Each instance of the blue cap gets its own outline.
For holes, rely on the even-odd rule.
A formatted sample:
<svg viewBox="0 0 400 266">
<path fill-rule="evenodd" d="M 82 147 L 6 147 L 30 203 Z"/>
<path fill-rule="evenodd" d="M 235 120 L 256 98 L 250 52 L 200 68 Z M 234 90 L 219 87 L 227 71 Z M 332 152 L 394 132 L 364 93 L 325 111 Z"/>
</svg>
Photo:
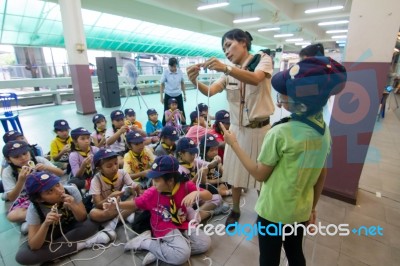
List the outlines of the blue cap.
<svg viewBox="0 0 400 266">
<path fill-rule="evenodd" d="M 140 143 L 144 142 L 144 138 L 143 137 L 138 131 L 132 130 L 126 134 L 126 139 L 127 143 Z"/>
<path fill-rule="evenodd" d="M 192 139 L 186 137 L 182 137 L 177 143 L 176 152 L 188 152 L 192 154 L 197 154 L 199 153 L 196 145 Z"/>
<path fill-rule="evenodd" d="M 113 151 L 109 149 L 106 149 L 102 148 L 94 154 L 93 158 L 93 162 L 95 166 L 98 166 L 99 162 L 103 159 L 105 159 L 115 157 L 115 158 L 118 157 L 118 154 Z"/>
<path fill-rule="evenodd" d="M 11 141 L 7 142 L 3 148 L 2 152 L 4 157 L 15 157 L 24 153 L 30 150 L 30 148 L 27 142 L 23 141 L 19 141 L 17 140 L 15 141 Z"/>
<path fill-rule="evenodd" d="M 170 105 L 172 103 L 176 103 L 177 105 L 178 101 L 175 99 L 177 98 L 172 98 L 168 99 L 168 105 Z"/>
<path fill-rule="evenodd" d="M 164 175 L 170 173 L 175 173 L 179 174 L 179 164 L 178 160 L 174 157 L 169 155 L 163 155 L 156 158 L 153 163 L 150 170 L 147 174 L 146 177 L 151 178 L 156 178 Z"/>
<path fill-rule="evenodd" d="M 125 116 L 124 117 L 124 113 L 120 110 L 116 110 L 112 111 L 110 115 L 112 121 L 113 120 L 123 120 Z"/>
<path fill-rule="evenodd" d="M 164 137 L 169 139 L 173 141 L 177 141 L 179 139 L 179 135 L 178 132 L 175 127 L 171 126 L 164 126 L 160 134 L 160 137 Z"/>
<path fill-rule="evenodd" d="M 76 139 L 77 138 L 80 136 L 85 135 L 90 135 L 91 133 L 86 129 L 82 127 L 81 127 L 71 130 L 70 134 L 72 138 Z"/>
<path fill-rule="evenodd" d="M 4 143 L 6 143 L 10 141 L 14 141 L 19 137 L 24 135 L 18 131 L 12 130 L 11 130 L 7 132 L 3 135 L 3 139 Z"/>
<path fill-rule="evenodd" d="M 215 120 L 216 122 L 220 122 L 226 124 L 230 124 L 230 115 L 228 111 L 224 110 L 222 110 L 218 111 L 215 115 Z"/>
<path fill-rule="evenodd" d="M 158 114 L 156 110 L 153 108 L 147 110 L 147 115 Z"/>
<path fill-rule="evenodd" d="M 275 90 L 281 94 L 290 96 L 295 101 L 301 102 L 309 106 L 321 107 L 325 105 L 330 96 L 337 94 L 343 90 L 347 79 L 347 75 L 345 67 L 331 58 L 322 56 L 316 56 L 314 57 L 309 57 L 297 63 L 287 70 L 276 73 L 272 78 L 272 85 Z"/>
<path fill-rule="evenodd" d="M 69 130 L 70 128 L 68 122 L 66 120 L 62 120 L 63 119 L 59 120 L 56 120 L 54 123 L 54 130 L 58 131 Z"/>
<path fill-rule="evenodd" d="M 136 116 L 136 115 L 135 111 L 131 108 L 126 109 L 124 110 L 125 116 L 129 116 L 127 115 L 132 116 Z"/>
<path fill-rule="evenodd" d="M 196 108 L 196 112 L 198 109 L 200 113 L 204 111 L 208 111 L 208 107 L 207 105 L 203 103 L 199 103 L 197 107 Z"/>
<path fill-rule="evenodd" d="M 93 116 L 92 121 L 94 124 L 98 123 L 99 120 L 104 119 L 105 121 L 105 116 L 102 114 L 97 114 Z"/>
<path fill-rule="evenodd" d="M 28 195 L 39 193 L 46 191 L 50 189 L 60 182 L 60 178 L 57 176 L 51 173 L 47 172 L 35 172 L 28 175 L 25 183 L 25 187 Z"/>
<path fill-rule="evenodd" d="M 203 147 L 204 147 L 204 144 L 206 144 L 206 147 L 215 147 L 219 145 L 219 143 L 216 139 L 216 137 L 211 134 L 207 134 L 203 136 L 203 137 L 200 141 L 200 146 Z"/>
</svg>

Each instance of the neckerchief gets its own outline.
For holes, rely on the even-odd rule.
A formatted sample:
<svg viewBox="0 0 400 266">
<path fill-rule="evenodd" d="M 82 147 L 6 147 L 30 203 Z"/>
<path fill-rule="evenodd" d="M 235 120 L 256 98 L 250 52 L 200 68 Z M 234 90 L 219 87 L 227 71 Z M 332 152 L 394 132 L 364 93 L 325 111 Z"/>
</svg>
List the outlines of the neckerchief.
<svg viewBox="0 0 400 266">
<path fill-rule="evenodd" d="M 153 121 L 149 120 L 151 124 L 153 127 L 153 131 L 154 133 L 157 129 L 158 121 L 154 123 Z"/>
<path fill-rule="evenodd" d="M 102 178 L 103 182 L 111 186 L 111 192 L 114 192 L 115 190 L 115 185 L 118 179 L 118 171 L 115 176 L 110 180 L 109 178 L 104 176 L 105 175 L 101 175 L 101 180 Z"/>
<path fill-rule="evenodd" d="M 89 155 L 91 151 L 90 147 L 87 148 L 89 149 L 85 152 L 76 147 L 76 150 L 83 158 L 87 158 Z M 91 177 L 93 173 L 92 172 L 92 167 L 91 163 L 86 165 L 86 169 L 85 171 L 86 177 Z"/>
<path fill-rule="evenodd" d="M 61 143 L 65 145 L 69 143 L 70 141 L 69 142 L 70 136 L 67 137 L 67 139 L 63 139 L 61 138 L 57 135 L 56 137 Z"/>
<path fill-rule="evenodd" d="M 181 165 L 190 171 L 190 179 L 193 179 L 195 177 L 196 173 L 196 169 L 193 162 L 189 164 L 180 160 L 179 163 Z"/>
<path fill-rule="evenodd" d="M 146 166 L 148 166 L 150 159 L 145 153 L 145 149 L 144 148 L 140 154 L 138 154 L 130 150 L 129 153 L 132 158 L 132 159 L 136 159 L 138 164 L 137 165 L 136 169 L 131 169 L 136 173 L 138 173 L 144 171 Z M 134 165 L 130 166 L 133 167 L 133 166 Z"/>
<path fill-rule="evenodd" d="M 175 145 L 172 145 L 170 146 L 163 142 L 161 142 L 161 144 L 165 151 L 169 152 L 167 153 L 172 153 L 174 151 Z"/>
<path fill-rule="evenodd" d="M 175 194 L 176 194 L 180 187 L 180 183 L 176 183 L 172 191 L 173 192 L 162 192 L 161 194 L 165 195 L 169 197 L 170 205 L 170 211 L 172 222 L 177 225 L 181 225 L 182 223 L 182 222 L 178 214 L 178 210 L 174 199 Z"/>
<path fill-rule="evenodd" d="M 296 120 L 304 123 L 315 129 L 316 131 L 322 135 L 324 135 L 326 127 L 325 120 L 324 122 L 322 112 L 317 113 L 309 116 L 303 116 L 293 113 L 291 116 L 293 120 Z"/>
<path fill-rule="evenodd" d="M 100 130 L 102 129 L 96 128 L 97 133 L 104 135 L 106 131 L 106 129 Z"/>
</svg>

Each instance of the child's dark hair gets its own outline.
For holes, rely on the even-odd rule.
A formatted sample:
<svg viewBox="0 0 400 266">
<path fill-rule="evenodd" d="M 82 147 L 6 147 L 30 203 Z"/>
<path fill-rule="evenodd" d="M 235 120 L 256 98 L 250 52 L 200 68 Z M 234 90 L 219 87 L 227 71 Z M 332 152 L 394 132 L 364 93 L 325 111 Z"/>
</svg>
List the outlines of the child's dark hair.
<svg viewBox="0 0 400 266">
<path fill-rule="evenodd" d="M 100 132 L 99 132 L 96 125 L 100 120 L 97 121 L 93 123 L 94 125 L 94 130 L 95 130 L 97 134 L 102 133 Z M 104 119 L 105 122 L 107 120 L 105 118 L 101 118 Z"/>
<path fill-rule="evenodd" d="M 9 166 L 10 166 L 12 170 L 12 174 L 16 179 L 18 182 L 18 175 L 19 177 L 18 169 L 21 168 L 15 165 L 11 162 L 9 162 Z M 31 161 L 33 161 L 35 165 L 38 163 L 35 157 L 34 153 L 30 148 L 29 152 L 31 156 Z M 6 159 L 9 159 L 9 157 L 6 157 Z"/>
<path fill-rule="evenodd" d="M 167 182 L 172 179 L 173 179 L 174 183 L 180 183 L 184 181 L 184 179 L 181 173 L 177 172 L 173 173 L 167 173 L 159 177 L 161 178 L 165 181 L 163 182 Z"/>
<path fill-rule="evenodd" d="M 219 123 L 221 122 L 219 121 L 215 121 L 214 124 L 214 128 L 217 133 L 222 134 L 223 132 Z"/>
<path fill-rule="evenodd" d="M 299 55 L 301 58 L 305 56 L 309 57 L 318 56 L 324 56 L 324 46 L 320 43 L 315 43 L 317 44 L 312 44 L 307 46 L 300 51 Z"/>
<path fill-rule="evenodd" d="M 239 42 L 243 40 L 246 44 L 247 50 L 250 51 L 251 49 L 251 42 L 253 39 L 250 33 L 246 31 L 244 31 L 240 29 L 232 29 L 224 34 L 222 38 L 221 45 L 223 47 L 225 39 L 235 40 Z"/>
<path fill-rule="evenodd" d="M 113 132 L 116 133 L 117 131 L 116 126 L 115 128 L 114 124 L 112 124 Z M 117 142 L 121 142 L 121 136 L 119 136 L 117 140 Z"/>
</svg>

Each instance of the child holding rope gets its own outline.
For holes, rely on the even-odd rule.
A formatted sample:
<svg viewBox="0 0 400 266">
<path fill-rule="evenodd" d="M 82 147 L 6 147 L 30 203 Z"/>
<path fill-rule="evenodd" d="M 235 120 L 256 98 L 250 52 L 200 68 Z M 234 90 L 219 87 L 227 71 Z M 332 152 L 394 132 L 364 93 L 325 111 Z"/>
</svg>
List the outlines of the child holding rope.
<svg viewBox="0 0 400 266">
<path fill-rule="evenodd" d="M 46 172 L 35 172 L 28 175 L 26 182 L 26 190 L 31 202 L 28 208 L 27 215 L 28 231 L 28 240 L 21 245 L 16 255 L 16 261 L 21 264 L 26 265 L 38 264 L 57 259 L 61 257 L 69 255 L 85 248 L 90 248 L 95 244 L 105 244 L 115 240 L 116 236 L 115 232 L 108 232 L 104 230 L 96 234 L 99 226 L 87 218 L 87 214 L 79 191 L 75 186 L 65 187 L 60 183 L 60 178 L 53 174 Z"/>
<path fill-rule="evenodd" d="M 186 234 L 189 227 L 189 221 L 187 218 L 187 208 L 192 206 L 198 200 L 210 201 L 212 194 L 206 190 L 198 189 L 194 183 L 190 181 L 182 181 L 181 176 L 178 170 L 179 164 L 177 159 L 168 155 L 156 157 L 150 172 L 149 170 L 147 177 L 152 179 L 154 186 L 146 190 L 143 195 L 134 199 L 134 201 L 118 202 L 118 208 L 134 210 L 138 208 L 145 210 L 149 210 L 151 214 L 150 222 L 152 229 L 151 231 L 146 231 L 125 244 L 125 250 L 150 250 L 143 260 L 143 265 L 149 264 L 159 259 L 169 264 L 178 265 L 182 264 L 188 260 L 191 254 L 199 254 L 207 251 L 211 242 L 210 237 L 206 235 L 201 231 L 197 234 Z M 107 209 L 115 209 L 117 206 L 113 203 L 105 203 Z M 152 233 L 155 238 L 152 238 Z"/>
</svg>

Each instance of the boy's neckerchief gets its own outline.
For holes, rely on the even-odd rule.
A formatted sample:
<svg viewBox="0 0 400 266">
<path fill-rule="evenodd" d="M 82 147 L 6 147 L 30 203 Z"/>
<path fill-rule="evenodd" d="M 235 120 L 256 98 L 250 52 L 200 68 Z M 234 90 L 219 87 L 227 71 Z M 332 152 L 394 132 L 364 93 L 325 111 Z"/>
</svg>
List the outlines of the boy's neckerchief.
<svg viewBox="0 0 400 266">
<path fill-rule="evenodd" d="M 69 136 L 65 139 L 60 138 L 57 134 L 56 139 L 57 139 L 62 143 L 65 145 L 69 143 L 70 136 Z"/>
<path fill-rule="evenodd" d="M 91 151 L 90 146 L 89 146 L 87 151 L 85 152 L 81 150 L 77 147 L 76 146 L 76 150 L 83 158 L 87 158 L 89 155 Z M 91 177 L 92 175 L 92 167 L 91 163 L 86 165 L 85 174 L 88 176 L 86 177 Z"/>
<path fill-rule="evenodd" d="M 145 154 L 144 150 L 144 148 L 140 154 L 138 154 L 136 153 L 131 150 L 129 150 L 129 153 L 131 157 L 136 159 L 138 162 L 138 167 L 140 172 L 144 171 L 145 170 L 144 167 L 145 166 L 143 162 L 142 163 L 142 158 L 143 158 Z"/>
<path fill-rule="evenodd" d="M 101 178 L 103 181 L 105 183 L 111 186 L 111 192 L 114 192 L 115 190 L 115 185 L 118 179 L 118 171 L 115 176 L 110 180 L 109 178 L 104 176 L 104 175 L 101 174 Z"/>
<path fill-rule="evenodd" d="M 174 197 L 180 187 L 180 183 L 176 183 L 172 191 L 173 192 L 162 192 L 161 194 L 165 195 L 169 197 L 170 205 L 170 211 L 172 222 L 177 225 L 181 225 L 183 223 L 178 215 L 178 209 L 175 202 Z"/>
<path fill-rule="evenodd" d="M 322 112 L 318 112 L 318 113 L 308 116 L 303 116 L 293 113 L 291 116 L 292 119 L 295 120 L 302 122 L 308 125 L 316 130 L 316 131 L 322 135 L 324 135 L 326 129 L 326 125 L 324 119 L 323 121 L 323 116 Z"/>
<path fill-rule="evenodd" d="M 106 131 L 106 129 L 102 129 L 102 130 L 96 127 L 97 134 L 98 133 L 104 135 Z"/>
<path fill-rule="evenodd" d="M 184 162 L 181 160 L 179 160 L 179 164 L 181 165 L 190 171 L 190 179 L 193 179 L 195 177 L 196 173 L 196 171 L 195 166 L 193 162 L 189 164 L 185 162 Z"/>
<path fill-rule="evenodd" d="M 161 142 L 161 144 L 164 149 L 165 150 L 169 153 L 172 153 L 174 151 L 175 145 L 170 145 L 172 146 L 167 145 L 165 142 Z"/>
</svg>

